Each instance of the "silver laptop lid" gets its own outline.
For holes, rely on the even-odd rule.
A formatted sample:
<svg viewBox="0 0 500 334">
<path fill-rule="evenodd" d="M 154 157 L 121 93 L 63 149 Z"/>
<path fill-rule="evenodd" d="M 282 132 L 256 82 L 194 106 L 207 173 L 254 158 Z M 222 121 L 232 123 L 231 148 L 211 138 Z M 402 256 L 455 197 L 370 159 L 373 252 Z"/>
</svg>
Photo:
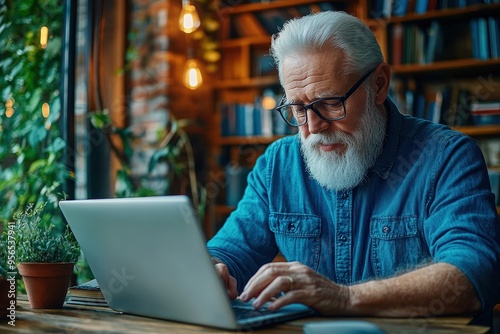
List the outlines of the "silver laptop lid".
<svg viewBox="0 0 500 334">
<path fill-rule="evenodd" d="M 92 271 L 110 307 L 114 309 L 128 313 L 164 319 L 231 329 L 236 329 L 237 325 L 227 293 L 213 266 L 206 248 L 206 240 L 188 197 L 184 196 L 164 196 L 156 197 L 61 201 L 60 207 L 82 249 Z"/>
</svg>

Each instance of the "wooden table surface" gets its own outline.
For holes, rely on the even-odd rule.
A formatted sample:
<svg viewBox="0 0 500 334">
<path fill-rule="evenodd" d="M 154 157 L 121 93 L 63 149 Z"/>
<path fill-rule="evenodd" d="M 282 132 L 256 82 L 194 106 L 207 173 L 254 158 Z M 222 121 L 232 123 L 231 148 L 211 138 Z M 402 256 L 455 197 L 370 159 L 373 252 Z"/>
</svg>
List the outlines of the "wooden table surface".
<svg viewBox="0 0 500 334">
<path fill-rule="evenodd" d="M 15 316 L 15 328 L 2 320 L 0 327 L 0 333 L 69 333 L 73 334 L 96 333 L 118 333 L 122 334 L 135 333 L 174 333 L 178 334 L 213 333 L 235 333 L 235 332 L 200 326 L 179 323 L 125 314 L 118 313 L 106 308 L 85 307 L 81 306 L 77 307 L 67 305 L 61 309 L 31 309 L 27 301 L 19 299 Z M 417 334 L 426 333 L 487 333 L 489 329 L 485 327 L 467 325 L 472 318 L 452 317 L 441 318 L 414 318 L 410 319 L 366 318 L 313 318 L 303 319 L 264 329 L 255 330 L 256 333 L 267 334 L 277 333 L 284 334 L 303 333 L 303 325 L 308 322 L 315 321 L 354 320 L 367 320 L 377 324 L 388 333 L 413 333 Z"/>
</svg>

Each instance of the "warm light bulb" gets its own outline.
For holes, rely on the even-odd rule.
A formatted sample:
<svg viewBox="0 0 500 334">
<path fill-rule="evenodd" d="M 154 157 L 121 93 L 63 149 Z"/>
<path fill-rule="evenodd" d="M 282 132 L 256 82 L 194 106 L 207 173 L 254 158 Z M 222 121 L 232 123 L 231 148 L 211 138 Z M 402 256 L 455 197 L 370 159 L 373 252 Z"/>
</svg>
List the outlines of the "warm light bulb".
<svg viewBox="0 0 500 334">
<path fill-rule="evenodd" d="M 12 117 L 14 113 L 13 104 L 14 106 L 14 100 L 9 98 L 5 104 L 6 107 L 5 116 L 8 118 Z"/>
<path fill-rule="evenodd" d="M 48 28 L 45 26 L 43 26 L 40 31 L 40 45 L 42 49 L 46 48 L 48 41 Z"/>
<path fill-rule="evenodd" d="M 264 109 L 271 110 L 275 108 L 276 106 L 276 102 L 274 94 L 272 91 L 266 89 L 263 93 L 262 100 L 262 106 Z"/>
<path fill-rule="evenodd" d="M 50 114 L 50 108 L 49 104 L 45 102 L 44 104 L 43 102 L 42 109 L 42 114 L 44 118 L 48 118 Z"/>
<path fill-rule="evenodd" d="M 186 33 L 191 33 L 195 31 L 200 25 L 200 19 L 198 14 L 194 5 L 192 5 L 188 2 L 183 4 L 179 20 L 179 29 Z"/>
<path fill-rule="evenodd" d="M 189 60 L 188 60 L 185 67 L 184 76 L 184 85 L 188 88 L 194 90 L 196 89 L 202 84 L 203 80 L 202 78 L 200 69 L 198 67 L 196 60 L 192 59 L 191 59 Z"/>
</svg>

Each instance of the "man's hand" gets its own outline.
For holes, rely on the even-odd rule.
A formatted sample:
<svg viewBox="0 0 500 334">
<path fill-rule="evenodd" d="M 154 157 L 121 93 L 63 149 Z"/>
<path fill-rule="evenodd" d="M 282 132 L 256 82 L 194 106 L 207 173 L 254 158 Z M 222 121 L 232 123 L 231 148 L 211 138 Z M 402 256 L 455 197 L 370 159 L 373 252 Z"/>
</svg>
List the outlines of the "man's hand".
<svg viewBox="0 0 500 334">
<path fill-rule="evenodd" d="M 314 309 L 324 315 L 360 315 L 397 317 L 408 316 L 414 317 L 419 316 L 460 314 L 480 311 L 481 305 L 474 288 L 468 279 L 459 269 L 448 263 L 434 263 L 403 274 L 385 279 L 368 281 L 350 286 L 339 285 L 299 262 L 283 263 L 277 263 L 264 264 L 249 281 L 240 297 L 243 302 L 255 298 L 253 305 L 257 308 L 270 301 L 269 309 L 274 310 L 291 303 L 302 303 Z M 282 296 L 275 298 L 280 292 L 285 292 Z"/>
<path fill-rule="evenodd" d="M 301 303 L 309 306 L 323 314 L 342 314 L 349 299 L 349 289 L 345 286 L 338 285 L 304 265 L 298 262 L 276 262 L 264 265 L 259 270 L 249 281 L 240 297 L 244 302 L 256 297 L 253 304 L 256 308 L 260 307 L 270 300 L 269 309 L 274 310 L 291 303 Z M 274 297 L 284 291 L 282 296 L 276 298 Z"/>
<path fill-rule="evenodd" d="M 235 278 L 230 275 L 228 268 L 225 264 L 219 262 L 215 264 L 215 267 L 217 271 L 222 279 L 225 286 L 228 294 L 231 299 L 235 299 L 238 295 L 237 290 L 237 282 Z"/>
</svg>

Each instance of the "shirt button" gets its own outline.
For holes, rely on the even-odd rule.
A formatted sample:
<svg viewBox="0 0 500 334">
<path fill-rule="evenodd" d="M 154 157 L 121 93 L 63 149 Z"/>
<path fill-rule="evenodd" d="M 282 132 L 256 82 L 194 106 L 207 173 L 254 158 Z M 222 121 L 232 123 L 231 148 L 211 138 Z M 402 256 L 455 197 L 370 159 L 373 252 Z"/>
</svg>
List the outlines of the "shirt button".
<svg viewBox="0 0 500 334">
<path fill-rule="evenodd" d="M 345 235 L 341 235 L 340 237 L 339 235 L 339 239 L 342 243 L 343 242 L 347 241 L 347 237 Z"/>
<path fill-rule="evenodd" d="M 388 234 L 390 231 L 391 230 L 389 226 L 384 226 L 382 229 L 382 230 L 384 234 Z"/>
<path fill-rule="evenodd" d="M 348 198 L 349 196 L 349 194 L 347 192 L 343 192 L 342 196 L 342 200 L 343 198 L 344 200 Z"/>
<path fill-rule="evenodd" d="M 288 223 L 287 227 L 287 231 L 290 232 L 295 232 L 296 228 L 295 224 L 293 223 Z"/>
</svg>

